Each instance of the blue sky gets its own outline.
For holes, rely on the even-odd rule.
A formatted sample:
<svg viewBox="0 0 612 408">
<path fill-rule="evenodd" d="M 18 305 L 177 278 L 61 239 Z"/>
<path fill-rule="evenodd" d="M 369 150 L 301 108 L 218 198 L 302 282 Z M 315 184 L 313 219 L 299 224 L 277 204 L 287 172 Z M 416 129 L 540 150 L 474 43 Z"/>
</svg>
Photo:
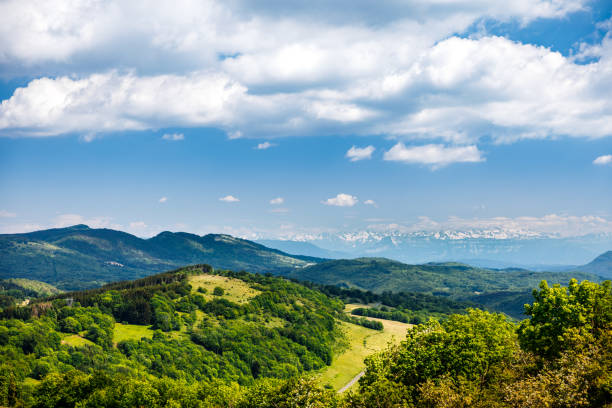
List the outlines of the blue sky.
<svg viewBox="0 0 612 408">
<path fill-rule="evenodd" d="M 355 2 L 349 14 L 342 3 L 310 2 L 310 8 L 283 2 L 200 2 L 181 0 L 171 11 L 161 2 L 74 2 L 56 1 L 36 8 L 24 0 L 2 2 L 0 12 L 0 232 L 19 232 L 78 223 L 125 230 L 146 237 L 162 231 L 225 232 L 252 238 L 298 238 L 327 231 L 507 228 L 565 235 L 612 231 L 612 6 L 606 1 L 518 1 L 513 4 L 480 1 L 436 2 Z"/>
</svg>

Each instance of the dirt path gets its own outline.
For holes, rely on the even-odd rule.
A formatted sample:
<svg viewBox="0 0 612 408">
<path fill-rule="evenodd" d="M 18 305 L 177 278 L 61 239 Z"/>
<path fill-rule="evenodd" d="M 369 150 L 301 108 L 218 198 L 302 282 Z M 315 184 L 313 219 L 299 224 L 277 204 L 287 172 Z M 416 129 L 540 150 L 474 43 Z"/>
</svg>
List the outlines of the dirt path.
<svg viewBox="0 0 612 408">
<path fill-rule="evenodd" d="M 338 393 L 342 393 L 347 390 L 356 382 L 365 374 L 365 371 L 361 371 L 360 373 L 356 375 L 353 379 L 338 391 Z"/>
</svg>

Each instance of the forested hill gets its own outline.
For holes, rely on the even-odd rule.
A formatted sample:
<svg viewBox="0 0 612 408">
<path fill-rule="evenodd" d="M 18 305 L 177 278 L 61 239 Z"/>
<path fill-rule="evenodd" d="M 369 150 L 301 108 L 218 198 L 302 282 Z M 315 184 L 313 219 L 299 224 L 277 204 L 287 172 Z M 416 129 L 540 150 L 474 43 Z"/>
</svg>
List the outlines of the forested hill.
<svg viewBox="0 0 612 408">
<path fill-rule="evenodd" d="M 530 301 L 532 291 L 543 279 L 551 283 L 566 283 L 572 278 L 597 282 L 603 280 L 599 276 L 584 272 L 537 272 L 521 269 L 484 269 L 458 263 L 433 263 L 418 265 L 411 265 L 383 258 L 358 258 L 350 260 L 331 260 L 289 272 L 289 276 L 296 279 L 310 281 L 321 284 L 355 288 L 372 291 L 376 293 L 391 292 L 416 292 L 449 297 L 458 300 L 475 302 L 492 310 L 500 311 L 517 318 L 524 318 L 522 306 Z"/>
<path fill-rule="evenodd" d="M 386 291 L 397 292 L 401 291 L 460 296 L 493 291 L 514 290 L 537 287 L 541 280 L 546 280 L 551 283 L 564 283 L 572 279 L 598 281 L 602 280 L 598 275 L 582 272 L 537 272 L 521 269 L 505 269 L 499 270 L 478 268 L 458 263 L 433 263 L 418 265 L 411 265 L 384 258 L 359 258 L 350 260 L 331 260 L 290 272 L 291 277 L 323 284 L 354 287 L 379 293 Z"/>
<path fill-rule="evenodd" d="M 133 281 L 113 283 L 97 289 L 59 294 L 49 298 L 36 300 L 24 307 L 0 308 L 0 367 L 9 371 L 17 383 L 36 381 L 50 374 L 69 371 L 89 373 L 95 370 L 105 373 L 143 379 L 150 379 L 165 376 L 190 382 L 251 384 L 257 378 L 289 378 L 324 367 L 331 363 L 333 350 L 343 339 L 337 319 L 347 319 L 341 301 L 330 298 L 320 292 L 281 278 L 240 272 L 214 271 L 208 265 L 198 265 Z M 0 386 L 4 379 L 0 372 Z"/>
<path fill-rule="evenodd" d="M 163 232 L 151 239 L 142 239 L 124 232 L 107 229 L 92 229 L 84 225 L 77 225 L 72 227 L 39 231 L 22 234 L 0 234 L 0 278 L 28 278 L 50 283 L 61 289 L 70 290 L 96 287 L 112 281 L 135 279 L 190 264 L 205 263 L 221 269 L 244 270 L 252 272 L 284 273 L 322 260 L 317 258 L 289 254 L 249 241 L 222 234 L 211 234 L 203 236 L 186 233 Z"/>
</svg>

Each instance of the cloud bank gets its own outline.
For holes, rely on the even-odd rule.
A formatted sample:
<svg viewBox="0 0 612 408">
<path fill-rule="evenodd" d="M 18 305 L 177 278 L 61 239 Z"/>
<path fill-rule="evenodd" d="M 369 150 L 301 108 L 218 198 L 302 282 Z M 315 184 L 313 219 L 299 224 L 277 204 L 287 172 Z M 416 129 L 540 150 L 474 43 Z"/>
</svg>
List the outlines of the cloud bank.
<svg viewBox="0 0 612 408">
<path fill-rule="evenodd" d="M 457 1 L 450 8 L 446 2 L 332 2 L 316 1 L 316 8 L 266 1 L 260 3 L 179 0 L 171 5 L 161 1 L 75 0 L 68 5 L 61 1 L 10 0 L 0 3 L 0 75 L 9 78 L 27 72 L 36 77 L 0 104 L 0 136 L 37 137 L 71 134 L 91 135 L 122 130 L 146 130 L 176 127 L 213 127 L 225 130 L 230 137 L 274 137 L 351 134 L 392 136 L 405 142 L 423 140 L 426 146 L 444 144 L 437 157 L 479 143 L 484 136 L 502 144 L 525 138 L 553 138 L 561 136 L 593 138 L 612 136 L 612 41 L 609 31 L 597 45 L 582 47 L 580 56 L 570 58 L 546 48 L 485 35 L 468 38 L 458 36 L 479 21 L 517 22 L 524 25 L 541 18 L 563 18 L 588 6 L 584 0 Z M 483 157 L 476 149 L 459 155 L 475 162 Z M 356 147 L 348 159 L 359 160 L 370 155 Z M 591 57 L 591 63 L 577 63 L 578 57 Z M 441 166 L 457 160 L 450 159 L 440 161 Z"/>
</svg>

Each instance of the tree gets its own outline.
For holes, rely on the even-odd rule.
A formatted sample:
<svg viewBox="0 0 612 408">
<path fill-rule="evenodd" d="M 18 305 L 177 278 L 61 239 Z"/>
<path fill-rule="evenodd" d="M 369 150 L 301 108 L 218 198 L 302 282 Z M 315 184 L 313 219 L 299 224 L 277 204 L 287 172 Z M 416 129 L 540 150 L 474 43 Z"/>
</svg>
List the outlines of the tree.
<svg viewBox="0 0 612 408">
<path fill-rule="evenodd" d="M 515 326 L 504 316 L 470 308 L 467 315 L 452 315 L 442 323 L 432 320 L 409 331 L 405 341 L 379 354 L 366 358 L 366 373 L 360 381 L 363 392 L 375 395 L 385 395 L 385 392 L 379 392 L 375 389 L 382 385 L 389 389 L 403 389 L 403 397 L 406 403 L 411 403 L 418 399 L 421 393 L 420 389 L 427 381 L 450 378 L 457 383 L 472 383 L 479 389 L 493 382 L 502 364 L 510 360 L 518 347 L 516 340 Z"/>
<path fill-rule="evenodd" d="M 224 290 L 224 289 L 218 286 L 214 288 L 213 293 L 214 296 L 223 296 L 225 291 Z"/>
<path fill-rule="evenodd" d="M 567 288 L 556 284 L 550 288 L 545 280 L 539 284 L 540 291 L 534 289 L 533 294 L 535 300 L 532 305 L 525 305 L 525 313 L 532 318 L 522 322 L 518 330 L 518 336 L 522 348 L 545 358 L 557 358 L 563 351 L 595 343 L 603 333 L 612 328 L 612 289 L 610 280 L 600 284 L 584 281 L 580 284 L 573 278 Z"/>
</svg>

